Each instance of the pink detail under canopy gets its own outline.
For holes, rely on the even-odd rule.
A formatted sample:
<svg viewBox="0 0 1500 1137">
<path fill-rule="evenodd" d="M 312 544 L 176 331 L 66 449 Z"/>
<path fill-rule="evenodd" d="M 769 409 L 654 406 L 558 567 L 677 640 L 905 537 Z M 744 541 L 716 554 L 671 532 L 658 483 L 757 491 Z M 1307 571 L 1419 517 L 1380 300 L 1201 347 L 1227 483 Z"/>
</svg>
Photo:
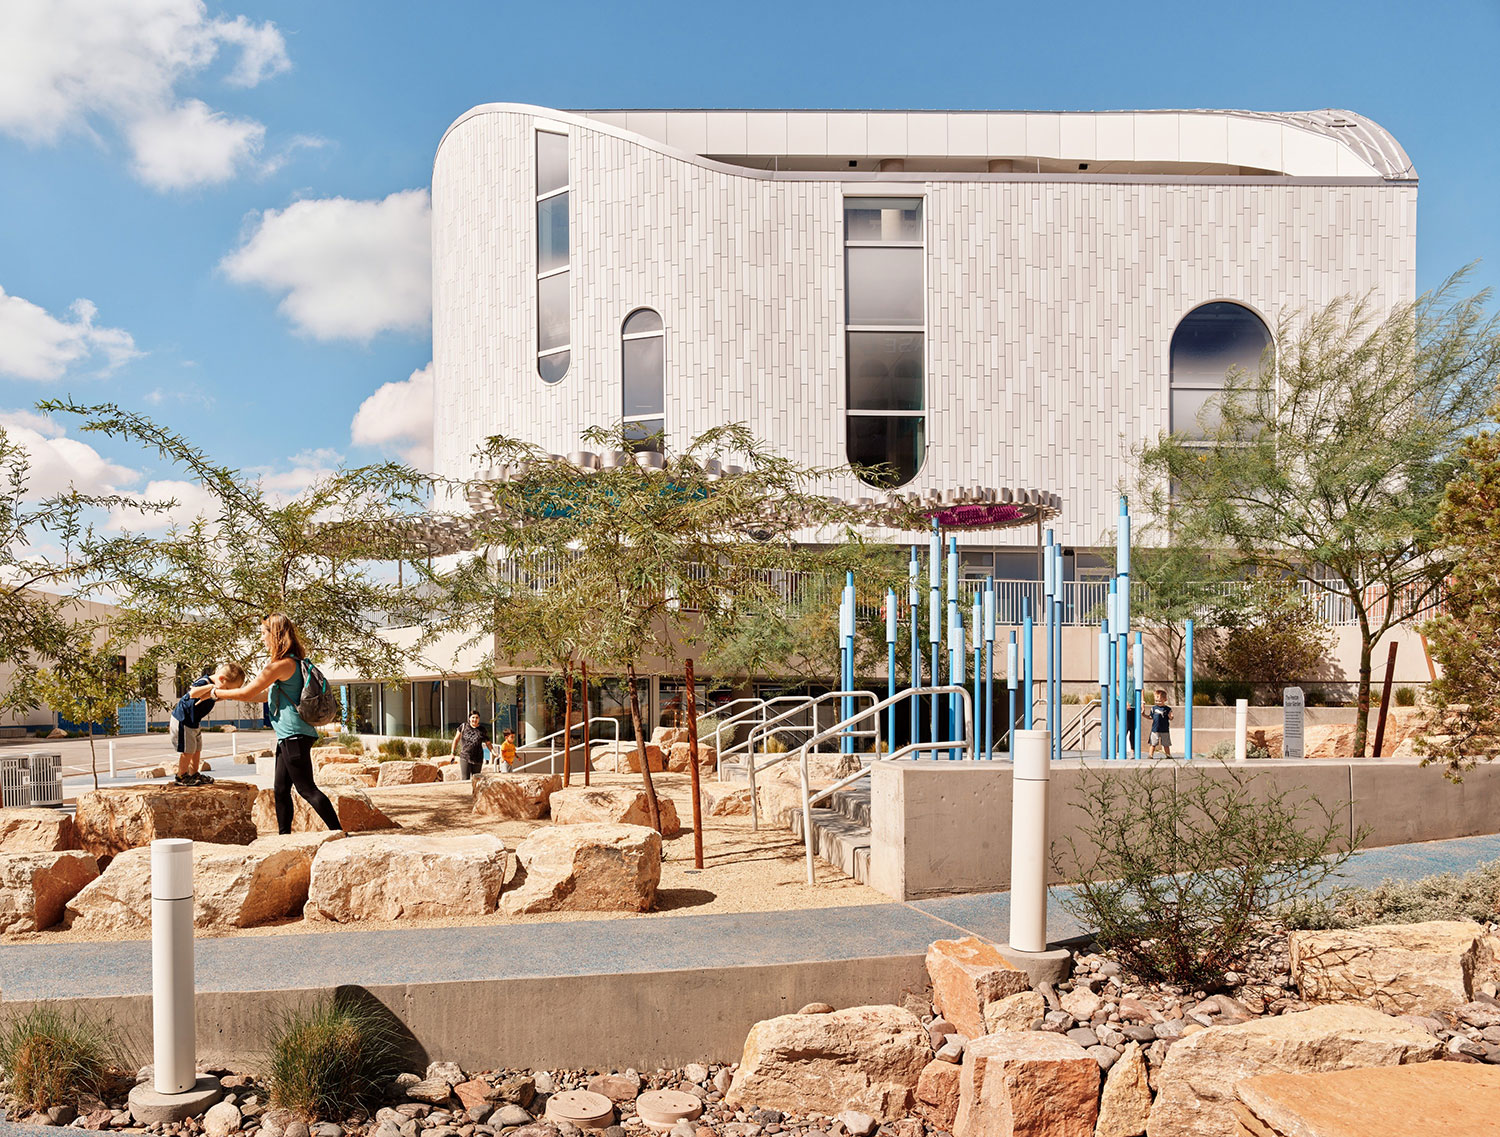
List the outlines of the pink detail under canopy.
<svg viewBox="0 0 1500 1137">
<path fill-rule="evenodd" d="M 979 529 L 1011 526 L 1034 518 L 1037 512 L 1036 507 L 1011 503 L 978 503 L 946 507 L 928 514 L 944 529 Z"/>
</svg>

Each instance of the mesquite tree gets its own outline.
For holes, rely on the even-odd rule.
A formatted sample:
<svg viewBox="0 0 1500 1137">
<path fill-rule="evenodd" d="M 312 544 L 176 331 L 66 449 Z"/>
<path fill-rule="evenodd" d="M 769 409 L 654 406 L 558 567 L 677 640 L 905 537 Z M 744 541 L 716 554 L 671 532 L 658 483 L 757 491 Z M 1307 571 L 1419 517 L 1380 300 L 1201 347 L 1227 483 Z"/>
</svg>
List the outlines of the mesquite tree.
<svg viewBox="0 0 1500 1137">
<path fill-rule="evenodd" d="M 1257 373 L 1231 373 L 1217 402 L 1222 418 L 1202 442 L 1170 434 L 1140 453 L 1141 470 L 1152 487 L 1150 507 L 1190 543 L 1217 549 L 1290 580 L 1300 579 L 1348 604 L 1359 626 L 1358 713 L 1353 746 L 1356 757 L 1365 753 L 1373 652 L 1383 635 L 1431 609 L 1453 562 L 1436 533 L 1437 511 L 1448 482 L 1461 463 L 1463 438 L 1491 421 L 1500 380 L 1500 321 L 1486 312 L 1487 293 L 1458 297 L 1461 273 L 1436 290 L 1379 318 L 1367 302 L 1347 299 L 1283 319 Z"/>
<path fill-rule="evenodd" d="M 715 644 L 730 636 L 743 611 L 760 610 L 782 596 L 786 572 L 826 570 L 831 556 L 855 538 L 848 526 L 863 515 L 857 507 L 826 498 L 818 492 L 828 478 L 848 471 L 800 466 L 778 455 L 740 424 L 710 429 L 679 450 L 667 447 L 660 466 L 632 462 L 586 470 L 516 440 L 496 436 L 487 443 L 484 458 L 513 472 L 507 480 L 492 482 L 493 506 L 475 519 L 474 543 L 494 553 L 439 579 L 450 626 L 494 628 L 504 652 L 518 661 L 582 657 L 597 671 L 623 673 L 628 680 L 631 719 L 652 824 L 660 830 L 660 812 L 645 749 L 646 733 L 635 682 L 644 662 L 666 664 L 694 646 Z M 627 453 L 633 445 L 620 429 L 595 428 L 585 435 L 586 444 L 609 453 Z M 805 531 L 818 532 L 833 554 L 793 540 Z M 721 477 L 716 467 L 721 459 L 742 465 L 744 472 Z M 513 570 L 502 574 L 494 569 L 501 559 Z"/>
</svg>

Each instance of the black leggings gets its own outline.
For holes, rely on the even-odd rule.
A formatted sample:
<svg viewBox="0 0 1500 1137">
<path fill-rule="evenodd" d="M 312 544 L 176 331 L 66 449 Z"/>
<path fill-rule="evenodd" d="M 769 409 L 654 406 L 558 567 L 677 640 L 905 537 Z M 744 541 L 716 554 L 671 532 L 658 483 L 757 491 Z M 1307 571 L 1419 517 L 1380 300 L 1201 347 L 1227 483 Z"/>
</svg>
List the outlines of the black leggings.
<svg viewBox="0 0 1500 1137">
<path fill-rule="evenodd" d="M 274 795 L 278 832 L 283 835 L 292 833 L 294 808 L 291 792 L 294 787 L 323 821 L 329 830 L 337 830 L 341 828 L 337 814 L 328 798 L 318 788 L 314 780 L 310 750 L 314 739 L 306 736 L 292 736 L 278 740 L 274 778 Z"/>
</svg>

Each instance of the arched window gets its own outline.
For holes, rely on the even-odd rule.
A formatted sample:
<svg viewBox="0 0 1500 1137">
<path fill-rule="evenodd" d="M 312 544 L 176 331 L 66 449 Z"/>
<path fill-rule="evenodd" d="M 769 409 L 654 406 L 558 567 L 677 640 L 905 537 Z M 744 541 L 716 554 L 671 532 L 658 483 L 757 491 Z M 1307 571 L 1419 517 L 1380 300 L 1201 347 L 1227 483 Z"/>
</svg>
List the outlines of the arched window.
<svg viewBox="0 0 1500 1137">
<path fill-rule="evenodd" d="M 925 248 L 921 198 L 845 198 L 847 458 L 857 470 L 883 466 L 878 479 L 873 472 L 863 480 L 886 487 L 904 484 L 916 476 L 925 456 Z"/>
<path fill-rule="evenodd" d="M 537 369 L 544 382 L 557 383 L 567 374 L 570 363 L 570 261 L 568 136 L 540 129 L 536 134 L 537 304 Z"/>
<path fill-rule="evenodd" d="M 664 432 L 664 324 L 659 314 L 647 307 L 630 312 L 622 326 L 622 416 L 626 437 L 639 449 L 655 449 L 659 444 L 655 438 Z"/>
<path fill-rule="evenodd" d="M 1173 333 L 1170 349 L 1171 431 L 1194 441 L 1211 437 L 1220 425 L 1220 411 L 1215 397 L 1224 390 L 1227 374 L 1237 367 L 1252 375 L 1259 373 L 1263 356 L 1272 341 L 1268 328 L 1258 315 L 1242 305 L 1230 302 L 1214 302 L 1201 305 L 1184 316 Z"/>
</svg>

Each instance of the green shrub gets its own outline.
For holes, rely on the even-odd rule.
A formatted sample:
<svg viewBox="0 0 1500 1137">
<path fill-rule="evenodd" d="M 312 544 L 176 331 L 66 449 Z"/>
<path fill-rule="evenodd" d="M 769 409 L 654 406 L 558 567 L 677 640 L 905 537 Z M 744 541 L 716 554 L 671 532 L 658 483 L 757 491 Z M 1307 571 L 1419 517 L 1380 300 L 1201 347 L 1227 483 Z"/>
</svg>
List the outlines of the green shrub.
<svg viewBox="0 0 1500 1137">
<path fill-rule="evenodd" d="M 1060 703 L 1064 705 L 1078 705 L 1082 703 L 1081 697 L 1075 694 L 1065 693 L 1060 696 Z"/>
<path fill-rule="evenodd" d="M 774 754 L 788 753 L 788 745 L 778 736 L 773 736 L 763 740 L 762 745 L 762 752 Z"/>
<path fill-rule="evenodd" d="M 346 749 L 358 752 L 362 752 L 364 748 L 363 743 L 358 735 L 350 732 L 343 732 L 336 736 L 336 740 L 337 744 Z"/>
<path fill-rule="evenodd" d="M 427 757 L 432 758 L 448 756 L 452 751 L 452 740 L 445 738 L 428 739 L 425 745 L 425 752 Z"/>
<path fill-rule="evenodd" d="M 1193 705 L 1198 706 L 1206 706 L 1212 704 L 1212 697 L 1206 693 L 1195 692 L 1193 699 Z"/>
<path fill-rule="evenodd" d="M 706 715 L 700 715 L 697 720 L 697 734 L 700 744 L 711 746 L 714 745 L 715 733 L 719 725 L 719 720 L 716 716 Z M 731 742 L 732 738 L 726 737 L 724 741 L 726 746 Z M 733 733 L 732 727 L 729 733 Z"/>
<path fill-rule="evenodd" d="M 1415 706 L 1417 699 L 1417 693 L 1415 689 L 1409 686 L 1401 686 L 1396 689 L 1395 693 L 1395 701 L 1397 706 L 1404 707 L 1410 707 Z"/>
<path fill-rule="evenodd" d="M 1053 852 L 1055 869 L 1081 881 L 1061 899 L 1064 907 L 1094 931 L 1098 945 L 1143 979 L 1199 987 L 1218 983 L 1226 970 L 1243 966 L 1250 947 L 1270 919 L 1291 899 L 1308 893 L 1337 872 L 1353 853 L 1340 849 L 1345 833 L 1344 804 L 1327 807 L 1300 787 L 1281 789 L 1274 781 L 1229 764 L 1198 760 L 1169 770 L 1084 768 L 1078 789 L 1078 838 L 1069 837 Z"/>
<path fill-rule="evenodd" d="M 41 1111 L 60 1104 L 72 1104 L 81 1094 L 102 1095 L 115 1067 L 115 1040 L 109 1027 L 78 1011 L 66 1015 L 42 1004 L 12 1018 L 0 1032 L 0 1067 L 8 1076 L 11 1093 L 32 1110 Z"/>
<path fill-rule="evenodd" d="M 403 759 L 407 757 L 408 749 L 406 741 L 400 738 L 391 738 L 381 742 L 379 746 L 379 752 L 383 759 L 394 758 Z"/>
<path fill-rule="evenodd" d="M 1371 888 L 1339 888 L 1322 897 L 1291 902 L 1281 911 L 1281 918 L 1288 927 L 1317 929 L 1359 927 L 1371 924 L 1415 923 L 1436 920 L 1471 920 L 1482 923 L 1500 920 L 1500 860 L 1483 864 L 1464 874 L 1445 873 L 1410 881 L 1387 880 Z"/>
<path fill-rule="evenodd" d="M 286 1013 L 271 1040 L 266 1065 L 271 1104 L 310 1120 L 343 1118 L 358 1107 L 375 1103 L 400 1069 L 401 1039 L 388 1011 L 373 1001 L 341 992 L 301 1010 Z"/>
<path fill-rule="evenodd" d="M 1320 688 L 1309 688 L 1305 694 L 1305 705 L 1310 706 L 1325 706 L 1329 705 L 1329 698 L 1326 691 Z"/>
</svg>

